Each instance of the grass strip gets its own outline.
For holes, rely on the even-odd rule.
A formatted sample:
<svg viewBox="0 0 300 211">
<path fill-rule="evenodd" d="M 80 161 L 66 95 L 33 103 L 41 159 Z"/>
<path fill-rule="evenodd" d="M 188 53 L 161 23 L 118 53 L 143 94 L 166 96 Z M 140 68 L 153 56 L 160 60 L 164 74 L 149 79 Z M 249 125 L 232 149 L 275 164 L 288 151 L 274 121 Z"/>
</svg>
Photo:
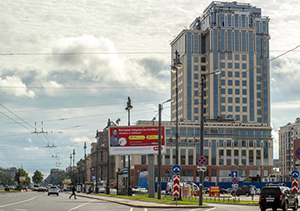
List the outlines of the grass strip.
<svg viewBox="0 0 300 211">
<path fill-rule="evenodd" d="M 112 197 L 128 199 L 144 201 L 161 203 L 172 204 L 176 204 L 176 201 L 173 201 L 173 197 L 163 197 L 160 200 L 156 198 L 150 198 L 146 195 L 124 196 L 126 195 L 105 194 L 94 194 L 96 195 Z M 204 197 L 203 202 L 219 203 L 226 204 L 231 204 L 250 205 L 258 205 L 258 202 L 256 201 L 238 200 L 234 200 L 226 198 L 208 198 Z M 192 205 L 198 205 L 199 203 L 199 198 L 189 197 L 184 197 L 182 201 L 177 201 L 177 204 Z"/>
</svg>

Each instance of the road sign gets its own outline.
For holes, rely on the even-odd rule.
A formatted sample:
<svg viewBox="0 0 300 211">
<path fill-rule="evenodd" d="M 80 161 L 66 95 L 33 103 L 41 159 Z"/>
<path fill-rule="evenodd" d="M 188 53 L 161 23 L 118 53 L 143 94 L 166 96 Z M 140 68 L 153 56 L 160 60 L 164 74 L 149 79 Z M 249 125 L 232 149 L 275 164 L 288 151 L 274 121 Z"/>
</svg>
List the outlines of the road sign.
<svg viewBox="0 0 300 211">
<path fill-rule="evenodd" d="M 232 183 L 234 184 L 238 184 L 239 181 L 238 178 L 234 177 L 232 179 Z"/>
<path fill-rule="evenodd" d="M 200 171 L 204 172 L 208 169 L 204 166 L 197 166 L 197 171 L 200 172 Z"/>
<path fill-rule="evenodd" d="M 124 176 L 126 174 L 128 174 L 128 168 L 126 167 L 123 168 L 123 172 Z"/>
<path fill-rule="evenodd" d="M 180 175 L 174 175 L 173 178 L 173 198 L 179 198 L 180 196 L 179 192 L 180 190 Z"/>
<path fill-rule="evenodd" d="M 181 172 L 181 168 L 180 165 L 175 164 L 174 166 L 173 164 L 172 171 L 174 174 L 179 174 Z"/>
<path fill-rule="evenodd" d="M 295 179 L 299 177 L 299 171 L 296 170 L 292 171 L 291 176 L 291 177 Z"/>
<path fill-rule="evenodd" d="M 299 161 L 300 159 L 300 147 L 298 147 L 295 152 L 296 157 Z"/>
<path fill-rule="evenodd" d="M 293 179 L 292 182 L 292 192 L 296 193 L 297 195 L 298 193 L 298 179 Z"/>
<path fill-rule="evenodd" d="M 199 158 L 198 156 L 197 162 L 200 166 L 201 164 L 201 166 L 206 164 L 207 162 L 207 161 L 206 157 L 202 156 L 200 156 Z"/>
<path fill-rule="evenodd" d="M 236 171 L 232 171 L 231 174 L 232 178 L 234 178 L 238 177 L 238 171 L 234 170 Z"/>
</svg>

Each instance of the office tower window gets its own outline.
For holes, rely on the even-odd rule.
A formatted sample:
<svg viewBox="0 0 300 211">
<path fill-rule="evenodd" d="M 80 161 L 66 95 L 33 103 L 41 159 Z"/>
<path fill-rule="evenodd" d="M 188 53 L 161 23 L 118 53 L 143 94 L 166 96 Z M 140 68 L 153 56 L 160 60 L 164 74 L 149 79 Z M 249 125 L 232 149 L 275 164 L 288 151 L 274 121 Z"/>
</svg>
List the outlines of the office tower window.
<svg viewBox="0 0 300 211">
<path fill-rule="evenodd" d="M 239 144 L 238 140 L 234 140 L 234 147 L 239 147 Z"/>
<path fill-rule="evenodd" d="M 232 69 L 232 63 L 227 63 L 227 67 L 230 69 Z"/>
<path fill-rule="evenodd" d="M 228 80 L 228 86 L 232 86 L 232 80 Z"/>
<path fill-rule="evenodd" d="M 239 165 L 239 150 L 234 150 L 234 165 Z"/>
<path fill-rule="evenodd" d="M 240 107 L 239 106 L 235 106 L 235 112 L 240 112 Z"/>
<path fill-rule="evenodd" d="M 239 69 L 240 68 L 239 63 L 235 63 L 235 69 Z"/>
<path fill-rule="evenodd" d="M 228 112 L 232 112 L 233 110 L 232 106 L 228 106 Z"/>
<path fill-rule="evenodd" d="M 245 63 L 242 64 L 242 69 L 247 69 L 247 64 Z"/>
<path fill-rule="evenodd" d="M 249 150 L 249 165 L 253 166 L 252 165 L 254 164 L 254 161 L 253 150 Z"/>
<path fill-rule="evenodd" d="M 242 80 L 244 81 L 242 81 L 242 86 L 247 86 L 247 81 Z"/>
<path fill-rule="evenodd" d="M 219 165 L 224 165 L 224 151 L 225 150 L 221 149 L 219 151 Z"/>
<path fill-rule="evenodd" d="M 231 165 L 231 150 L 226 150 L 226 163 L 227 167 L 229 165 Z"/>
<path fill-rule="evenodd" d="M 223 147 L 224 145 L 224 141 L 223 140 L 219 140 L 219 147 Z"/>
<path fill-rule="evenodd" d="M 176 149 L 173 149 L 172 163 L 172 165 L 176 164 Z"/>
<path fill-rule="evenodd" d="M 194 63 L 198 63 L 199 62 L 199 58 L 198 57 L 194 57 Z"/>
<path fill-rule="evenodd" d="M 232 71 L 228 71 L 227 73 L 228 77 L 232 77 Z"/>
<path fill-rule="evenodd" d="M 231 24 L 232 20 L 232 15 L 231 14 L 227 14 L 227 23 L 228 27 L 231 27 L 232 26 L 232 22 Z"/>
<path fill-rule="evenodd" d="M 180 161 L 181 165 L 185 165 L 186 157 L 186 150 L 184 149 L 180 149 L 180 157 L 181 163 Z"/>
<path fill-rule="evenodd" d="M 240 77 L 240 72 L 235 71 L 237 72 L 235 72 L 235 77 Z"/>
<path fill-rule="evenodd" d="M 228 103 L 232 103 L 233 102 L 233 98 L 232 97 L 228 97 Z"/>
<path fill-rule="evenodd" d="M 242 55 L 242 60 L 245 61 L 247 60 L 247 56 L 246 55 Z"/>
<path fill-rule="evenodd" d="M 246 122 L 247 120 L 247 115 L 243 115 L 242 117 L 242 121 Z"/>
<path fill-rule="evenodd" d="M 239 80 L 235 80 L 235 86 L 240 86 L 240 81 Z"/>
<path fill-rule="evenodd" d="M 235 45 L 235 51 L 237 52 L 241 51 L 239 49 L 239 31 L 234 31 L 235 38 L 234 36 L 235 43 L 234 41 Z"/>
<path fill-rule="evenodd" d="M 141 165 L 146 165 L 146 155 L 141 155 Z M 167 156 L 168 155 L 165 155 L 165 159 Z M 168 165 L 170 164 L 165 164 Z M 169 151 L 170 151 L 170 150 L 169 149 Z"/>
<path fill-rule="evenodd" d="M 240 115 L 236 115 L 235 118 L 237 121 L 240 121 Z"/>
<path fill-rule="evenodd" d="M 198 65 L 194 65 L 194 71 L 199 71 L 199 66 Z"/>
<path fill-rule="evenodd" d="M 170 165 L 170 149 L 166 149 L 165 160 L 165 165 Z"/>
<path fill-rule="evenodd" d="M 242 165 L 246 166 L 246 158 L 247 160 L 246 154 L 246 150 L 242 150 L 241 153 L 242 151 L 242 157 L 241 155 L 242 160 L 240 161 L 242 161 Z"/>
<path fill-rule="evenodd" d="M 242 93 L 243 95 L 247 95 L 247 89 L 242 89 Z"/>
<path fill-rule="evenodd" d="M 261 150 L 256 150 L 256 165 L 259 166 L 261 165 Z"/>
<path fill-rule="evenodd" d="M 227 59 L 230 60 L 232 60 L 232 54 L 230 53 L 228 53 Z"/>
<path fill-rule="evenodd" d="M 227 32 L 228 44 L 227 42 L 228 47 L 227 45 L 228 50 L 227 48 L 228 51 L 232 51 L 232 30 L 228 30 Z M 232 54 L 230 54 L 230 57 L 228 53 L 228 60 L 232 60 Z"/>
<path fill-rule="evenodd" d="M 212 140 L 211 143 L 212 144 L 211 147 L 211 165 L 216 165 L 216 161 L 217 157 L 216 152 L 217 154 L 216 145 L 216 140 Z"/>
<path fill-rule="evenodd" d="M 238 61 L 239 61 L 240 57 L 239 54 L 236 54 L 235 56 L 235 60 Z"/>
<path fill-rule="evenodd" d="M 194 149 L 188 149 L 188 165 L 193 165 L 193 161 L 194 159 L 193 158 L 193 153 L 194 155 L 193 150 Z"/>
<path fill-rule="evenodd" d="M 235 103 L 240 103 L 240 98 L 238 97 L 235 98 Z"/>
</svg>

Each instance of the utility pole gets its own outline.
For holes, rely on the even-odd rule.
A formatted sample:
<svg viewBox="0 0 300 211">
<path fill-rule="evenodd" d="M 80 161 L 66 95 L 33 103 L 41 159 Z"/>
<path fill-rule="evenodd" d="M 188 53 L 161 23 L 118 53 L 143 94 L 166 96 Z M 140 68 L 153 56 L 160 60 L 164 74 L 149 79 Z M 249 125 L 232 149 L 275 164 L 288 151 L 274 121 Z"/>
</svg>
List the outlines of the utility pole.
<svg viewBox="0 0 300 211">
<path fill-rule="evenodd" d="M 99 143 L 98 145 L 100 138 L 98 134 L 98 130 L 97 129 L 96 140 L 97 140 L 96 147 L 96 188 L 95 192 L 98 193 L 98 180 L 99 180 L 98 176 L 98 172 L 99 158 L 98 159 L 99 151 Z"/>
<path fill-rule="evenodd" d="M 86 147 L 86 142 L 84 142 L 84 151 L 85 165 L 84 181 L 84 193 L 86 193 L 86 188 L 87 174 L 87 166 L 86 153 L 87 145 Z"/>
<path fill-rule="evenodd" d="M 73 166 L 72 171 L 73 169 L 72 173 L 73 172 L 74 186 L 75 186 L 75 174 L 74 170 L 75 164 L 75 149 L 73 149 Z"/>
<path fill-rule="evenodd" d="M 127 194 L 128 196 L 132 196 L 131 181 L 131 164 L 130 155 L 128 155 L 128 189 Z M 130 110 L 134 107 L 131 104 L 131 100 L 129 96 L 128 98 L 127 105 L 128 106 L 124 109 L 128 111 L 128 126 L 130 126 Z"/>
<path fill-rule="evenodd" d="M 106 194 L 110 194 L 110 160 L 109 149 L 109 145 L 110 143 L 108 139 L 107 146 L 107 179 L 106 183 L 107 181 L 106 186 Z M 107 126 L 108 130 L 111 124 L 110 119 L 108 119 L 108 120 Z"/>
</svg>

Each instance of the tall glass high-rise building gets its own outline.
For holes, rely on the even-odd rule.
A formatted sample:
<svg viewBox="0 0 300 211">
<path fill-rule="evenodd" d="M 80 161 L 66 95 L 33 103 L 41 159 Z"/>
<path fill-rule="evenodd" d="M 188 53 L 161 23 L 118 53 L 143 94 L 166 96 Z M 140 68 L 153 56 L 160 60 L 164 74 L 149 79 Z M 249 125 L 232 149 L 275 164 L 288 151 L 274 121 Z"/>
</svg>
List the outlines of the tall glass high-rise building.
<svg viewBox="0 0 300 211">
<path fill-rule="evenodd" d="M 269 18 L 262 16 L 261 9 L 245 3 L 229 2 L 218 2 L 214 1 L 205 9 L 203 15 L 195 19 L 188 30 L 184 30 L 175 38 L 171 44 L 172 48 L 172 59 L 176 50 L 180 53 L 181 60 L 184 64 L 184 68 L 178 72 L 179 104 L 179 119 L 183 119 L 189 121 L 199 121 L 201 105 L 200 104 L 200 93 L 201 79 L 202 75 L 210 73 L 218 68 L 222 71 L 221 75 L 211 75 L 206 78 L 204 86 L 204 115 L 205 119 L 232 119 L 236 122 L 249 123 L 260 123 L 266 126 L 270 126 L 270 80 L 269 65 L 268 61 L 269 57 Z M 176 85 L 175 80 L 176 74 L 172 74 L 171 80 L 172 98 L 175 98 Z M 176 120 L 175 100 L 172 104 L 172 121 Z"/>
</svg>

